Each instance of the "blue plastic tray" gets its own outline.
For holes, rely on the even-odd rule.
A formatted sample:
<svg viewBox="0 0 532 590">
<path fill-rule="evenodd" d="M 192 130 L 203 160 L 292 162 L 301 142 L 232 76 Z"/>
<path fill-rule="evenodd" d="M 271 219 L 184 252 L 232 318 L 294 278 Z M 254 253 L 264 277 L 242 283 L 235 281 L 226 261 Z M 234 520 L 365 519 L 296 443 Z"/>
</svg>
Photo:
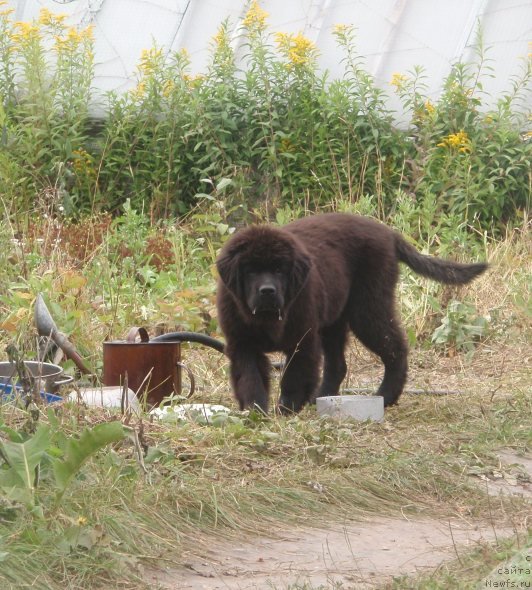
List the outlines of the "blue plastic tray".
<svg viewBox="0 0 532 590">
<path fill-rule="evenodd" d="M 0 403 L 7 403 L 12 401 L 20 396 L 21 389 L 19 386 L 15 386 L 15 392 L 13 392 L 13 386 L 10 384 L 0 383 Z M 64 400 L 61 396 L 45 392 L 40 393 L 41 398 L 45 400 L 46 403 L 54 403 Z"/>
</svg>

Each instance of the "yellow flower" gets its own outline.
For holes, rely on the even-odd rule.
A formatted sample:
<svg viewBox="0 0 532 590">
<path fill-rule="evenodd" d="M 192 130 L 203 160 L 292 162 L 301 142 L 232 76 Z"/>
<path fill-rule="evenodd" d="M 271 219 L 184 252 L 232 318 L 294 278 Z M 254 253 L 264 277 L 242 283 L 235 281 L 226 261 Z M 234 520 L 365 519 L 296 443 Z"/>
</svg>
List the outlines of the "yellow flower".
<svg viewBox="0 0 532 590">
<path fill-rule="evenodd" d="M 55 35 L 54 37 L 56 48 L 59 50 L 63 49 L 65 46 L 65 40 L 62 36 L 58 35 Z"/>
<path fill-rule="evenodd" d="M 280 150 L 285 153 L 288 152 L 293 152 L 294 150 L 294 146 L 289 138 L 282 138 L 280 144 Z"/>
<path fill-rule="evenodd" d="M 431 102 L 432 101 L 428 100 L 425 103 L 425 109 L 428 114 L 431 115 L 435 112 L 436 108 L 435 107 Z"/>
<path fill-rule="evenodd" d="M 146 85 L 144 81 L 140 81 L 137 85 L 136 87 L 131 90 L 131 94 L 136 98 L 139 99 L 143 97 L 146 91 Z"/>
<path fill-rule="evenodd" d="M 280 32 L 275 35 L 276 43 L 281 51 L 285 54 L 289 61 L 289 67 L 307 65 L 312 60 L 316 53 L 316 47 L 314 43 L 300 33 L 296 35 Z"/>
<path fill-rule="evenodd" d="M 69 42 L 74 45 L 79 43 L 81 40 L 81 35 L 77 28 L 75 27 L 69 27 L 66 37 L 67 42 Z"/>
<path fill-rule="evenodd" d="M 144 49 L 141 54 L 140 62 L 139 66 L 139 70 L 146 75 L 148 75 L 157 69 L 157 65 L 161 60 L 163 56 L 162 49 L 152 48 L 150 49 Z"/>
<path fill-rule="evenodd" d="M 224 47 L 229 45 L 229 36 L 226 27 L 222 26 L 219 27 L 218 31 L 214 37 L 213 38 L 214 43 L 219 47 Z"/>
<path fill-rule="evenodd" d="M 39 17 L 38 21 L 40 25 L 47 27 L 61 25 L 66 18 L 67 18 L 67 14 L 55 14 L 46 8 L 42 8 L 39 13 Z"/>
<path fill-rule="evenodd" d="M 205 79 L 205 75 L 199 74 L 192 76 L 188 74 L 183 74 L 183 80 L 189 84 L 191 86 L 197 86 L 201 84 L 201 82 Z"/>
<path fill-rule="evenodd" d="M 450 134 L 443 139 L 443 141 L 436 145 L 440 147 L 447 148 L 453 150 L 457 150 L 458 152 L 465 153 L 471 151 L 471 141 L 465 131 L 461 130 L 457 133 Z"/>
<path fill-rule="evenodd" d="M 31 23 L 27 22 L 17 22 L 13 25 L 18 31 L 18 36 L 23 39 L 27 39 L 33 36 L 38 36 L 39 32 L 39 28 L 35 25 Z"/>
<path fill-rule="evenodd" d="M 166 80 L 166 81 L 163 86 L 162 93 L 164 97 L 168 98 L 172 93 L 175 87 L 175 84 L 173 80 Z"/>
<path fill-rule="evenodd" d="M 87 518 L 83 516 L 79 516 L 77 520 L 78 527 L 79 526 L 85 526 L 87 523 L 88 522 Z"/>
<path fill-rule="evenodd" d="M 287 49 L 289 48 L 291 36 L 287 33 L 280 32 L 276 32 L 274 36 L 276 42 L 279 48 L 288 50 Z"/>
<path fill-rule="evenodd" d="M 229 34 L 226 25 L 221 25 L 213 39 L 214 43 L 214 49 L 213 56 L 215 69 L 221 68 L 222 70 L 233 69 L 234 65 L 234 54 L 231 46 Z"/>
<path fill-rule="evenodd" d="M 394 73 L 390 82 L 390 85 L 394 86 L 397 90 L 401 90 L 406 82 L 408 81 L 408 77 L 403 74 L 399 73 Z"/>
<path fill-rule="evenodd" d="M 32 23 L 26 22 L 14 22 L 13 31 L 10 35 L 11 40 L 15 45 L 24 46 L 35 42 L 39 42 L 40 38 L 40 29 Z"/>
<path fill-rule="evenodd" d="M 315 49 L 314 43 L 305 37 L 299 32 L 293 39 L 293 44 L 289 56 L 292 62 L 296 65 L 302 65 L 309 61 L 312 53 Z"/>
<path fill-rule="evenodd" d="M 52 15 L 51 11 L 46 8 L 42 8 L 40 11 L 39 16 L 39 22 L 41 25 L 48 26 L 51 22 L 53 18 L 53 13 Z"/>
<path fill-rule="evenodd" d="M 257 0 L 254 0 L 251 4 L 249 9 L 244 18 L 242 23 L 244 27 L 250 31 L 260 31 L 265 28 L 266 20 L 268 13 L 262 9 L 261 9 Z"/>
<path fill-rule="evenodd" d="M 92 43 L 92 25 L 88 25 L 90 26 L 80 31 L 74 26 L 70 27 L 64 36 L 58 35 L 54 36 L 57 51 L 76 51 L 82 43 Z M 92 54 L 89 51 L 88 57 L 92 58 Z"/>
<path fill-rule="evenodd" d="M 94 40 L 94 26 L 95 25 L 91 24 L 86 27 L 86 28 L 82 29 L 80 33 L 80 37 L 84 40 L 90 41 Z"/>
<path fill-rule="evenodd" d="M 336 24 L 333 29 L 334 34 L 339 35 L 344 35 L 348 32 L 350 28 L 348 25 L 342 24 Z"/>
<path fill-rule="evenodd" d="M 83 175 L 90 176 L 95 174 L 93 163 L 93 159 L 91 155 L 85 150 L 81 148 L 72 151 L 72 166 L 74 170 L 78 175 Z"/>
</svg>

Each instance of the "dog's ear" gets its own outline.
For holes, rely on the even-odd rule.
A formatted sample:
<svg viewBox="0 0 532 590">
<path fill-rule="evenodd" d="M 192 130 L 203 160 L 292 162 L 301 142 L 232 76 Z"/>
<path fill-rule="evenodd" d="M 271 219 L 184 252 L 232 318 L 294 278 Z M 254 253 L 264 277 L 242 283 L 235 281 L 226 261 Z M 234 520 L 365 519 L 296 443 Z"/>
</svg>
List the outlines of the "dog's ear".
<svg viewBox="0 0 532 590">
<path fill-rule="evenodd" d="M 221 254 L 216 263 L 218 273 L 222 282 L 235 296 L 240 297 L 242 291 L 241 278 L 241 274 L 239 271 L 239 257 L 237 253 L 230 250 L 227 250 Z"/>
<path fill-rule="evenodd" d="M 305 285 L 309 276 L 311 265 L 310 257 L 305 252 L 297 252 L 294 258 L 287 290 L 287 300 L 291 301 L 296 298 L 296 297 Z"/>
</svg>

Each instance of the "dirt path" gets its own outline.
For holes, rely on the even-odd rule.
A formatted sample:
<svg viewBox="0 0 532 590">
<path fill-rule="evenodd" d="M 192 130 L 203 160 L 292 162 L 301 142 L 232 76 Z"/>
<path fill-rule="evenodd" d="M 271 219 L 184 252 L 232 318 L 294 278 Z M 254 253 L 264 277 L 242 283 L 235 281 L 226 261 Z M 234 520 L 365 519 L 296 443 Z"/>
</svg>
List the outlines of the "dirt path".
<svg viewBox="0 0 532 590">
<path fill-rule="evenodd" d="M 223 543 L 214 544 L 206 557 L 189 559 L 185 567 L 149 573 L 146 580 L 167 590 L 218 590 L 285 589 L 291 584 L 309 583 L 314 587 L 334 588 L 335 584 L 341 584 L 341 588 L 369 589 L 395 576 L 434 569 L 444 561 L 456 557 L 456 552 L 468 551 L 481 542 L 494 541 L 495 533 L 491 528 L 477 528 L 464 521 L 443 522 L 435 520 L 388 519 L 368 523 L 337 525 L 327 530 L 299 529 L 274 539 L 260 537 L 229 546 Z M 497 531 L 498 535 L 509 535 L 512 531 Z"/>
<path fill-rule="evenodd" d="M 271 537 L 243 538 L 240 543 L 213 541 L 208 551 L 199 556 L 190 551 L 183 567 L 147 571 L 145 578 L 153 587 L 168 590 L 240 590 L 267 589 L 285 590 L 292 584 L 310 584 L 312 588 L 372 589 L 397 576 L 408 575 L 434 570 L 442 563 L 472 550 L 476 545 L 513 535 L 513 529 L 495 529 L 487 525 L 479 526 L 465 520 L 412 519 L 404 517 L 376 520 L 371 522 L 336 524 L 326 529 L 311 529 L 301 528 L 290 531 L 273 531 Z M 530 456 L 518 456 L 509 449 L 499 452 L 500 465 L 526 474 L 529 478 L 521 482 L 501 477 L 496 481 L 489 481 L 489 494 L 518 494 L 530 499 L 532 492 L 530 478 L 532 460 Z"/>
</svg>

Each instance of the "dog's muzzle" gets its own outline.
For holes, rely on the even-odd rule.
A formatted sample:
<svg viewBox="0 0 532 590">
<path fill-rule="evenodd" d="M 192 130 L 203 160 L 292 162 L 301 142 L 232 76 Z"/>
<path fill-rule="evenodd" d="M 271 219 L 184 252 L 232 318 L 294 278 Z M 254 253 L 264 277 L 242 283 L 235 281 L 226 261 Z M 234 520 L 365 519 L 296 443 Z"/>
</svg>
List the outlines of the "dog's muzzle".
<svg viewBox="0 0 532 590">
<path fill-rule="evenodd" d="M 278 314 L 278 319 L 282 320 L 282 308 L 283 304 L 282 297 L 280 297 L 277 287 L 271 283 L 264 283 L 259 286 L 256 293 L 252 310 L 253 315 L 260 313 L 274 313 Z"/>
</svg>

